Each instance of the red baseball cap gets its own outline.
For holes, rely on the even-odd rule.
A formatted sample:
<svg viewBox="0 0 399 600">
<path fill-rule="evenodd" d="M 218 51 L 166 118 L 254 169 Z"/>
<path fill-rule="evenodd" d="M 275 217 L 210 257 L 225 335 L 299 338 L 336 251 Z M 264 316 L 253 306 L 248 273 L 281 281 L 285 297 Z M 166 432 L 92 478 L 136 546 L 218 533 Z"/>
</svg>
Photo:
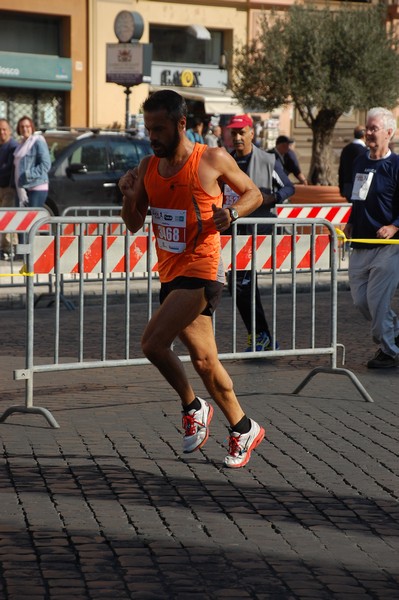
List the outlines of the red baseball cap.
<svg viewBox="0 0 399 600">
<path fill-rule="evenodd" d="M 253 122 L 250 116 L 249 116 L 245 114 L 241 115 L 234 115 L 227 126 L 227 128 L 235 128 L 240 129 L 246 126 L 253 127 Z"/>
</svg>

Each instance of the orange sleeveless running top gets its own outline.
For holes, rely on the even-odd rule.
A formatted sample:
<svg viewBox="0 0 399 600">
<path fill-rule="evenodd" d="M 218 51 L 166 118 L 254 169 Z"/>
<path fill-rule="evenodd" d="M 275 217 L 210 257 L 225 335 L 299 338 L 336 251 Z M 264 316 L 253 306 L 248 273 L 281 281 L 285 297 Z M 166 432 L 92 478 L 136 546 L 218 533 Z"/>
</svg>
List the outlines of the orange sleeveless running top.
<svg viewBox="0 0 399 600">
<path fill-rule="evenodd" d="M 158 269 L 161 282 L 168 282 L 179 276 L 193 277 L 216 281 L 224 281 L 224 274 L 220 254 L 220 236 L 215 227 L 213 220 L 212 204 L 222 207 L 222 193 L 214 197 L 206 193 L 201 186 L 198 175 L 198 167 L 203 153 L 208 147 L 201 144 L 195 144 L 192 154 L 179 172 L 168 178 L 160 177 L 158 170 L 160 159 L 153 155 L 149 161 L 144 181 L 151 211 L 158 259 Z"/>
</svg>

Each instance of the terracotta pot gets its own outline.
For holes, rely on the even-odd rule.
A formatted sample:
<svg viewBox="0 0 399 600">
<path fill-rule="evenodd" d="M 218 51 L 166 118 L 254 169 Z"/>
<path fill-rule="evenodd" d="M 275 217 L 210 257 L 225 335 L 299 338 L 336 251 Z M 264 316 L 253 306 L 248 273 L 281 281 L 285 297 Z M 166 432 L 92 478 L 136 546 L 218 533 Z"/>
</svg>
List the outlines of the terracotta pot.
<svg viewBox="0 0 399 600">
<path fill-rule="evenodd" d="M 306 186 L 301 184 L 295 184 L 295 194 L 289 200 L 289 204 L 318 204 L 322 203 L 324 204 L 347 203 L 346 199 L 340 195 L 338 186 L 326 186 L 310 185 Z"/>
</svg>

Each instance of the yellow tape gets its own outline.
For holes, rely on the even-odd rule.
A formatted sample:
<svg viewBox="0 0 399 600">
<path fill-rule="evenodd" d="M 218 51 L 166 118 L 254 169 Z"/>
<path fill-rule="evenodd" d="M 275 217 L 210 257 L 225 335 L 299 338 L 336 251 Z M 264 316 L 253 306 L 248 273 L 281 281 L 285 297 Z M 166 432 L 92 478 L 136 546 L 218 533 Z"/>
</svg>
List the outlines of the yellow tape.
<svg viewBox="0 0 399 600">
<path fill-rule="evenodd" d="M 372 239 L 355 239 L 347 238 L 344 232 L 338 228 L 336 226 L 335 230 L 337 234 L 337 236 L 343 240 L 345 242 L 367 243 L 378 244 L 399 244 L 399 239 L 378 239 L 380 238 Z"/>
<path fill-rule="evenodd" d="M 27 266 L 24 264 L 18 273 L 0 273 L 0 277 L 13 277 L 20 276 L 29 277 L 33 277 L 35 273 L 27 271 Z"/>
<path fill-rule="evenodd" d="M 27 266 L 25 263 L 21 268 L 19 272 L 20 275 L 27 277 L 32 277 L 34 276 L 34 272 L 28 272 L 27 270 Z"/>
</svg>

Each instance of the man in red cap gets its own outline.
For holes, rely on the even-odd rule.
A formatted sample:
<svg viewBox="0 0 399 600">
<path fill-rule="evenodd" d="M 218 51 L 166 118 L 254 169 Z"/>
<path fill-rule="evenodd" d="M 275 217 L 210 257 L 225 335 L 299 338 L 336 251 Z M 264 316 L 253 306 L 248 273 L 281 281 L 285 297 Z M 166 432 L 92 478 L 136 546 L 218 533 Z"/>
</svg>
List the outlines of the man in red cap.
<svg viewBox="0 0 399 600">
<path fill-rule="evenodd" d="M 274 207 L 276 203 L 281 203 L 295 193 L 295 188 L 274 156 L 257 147 L 253 144 L 254 130 L 252 118 L 247 114 L 233 116 L 227 127 L 231 132 L 234 149 L 232 155 L 238 165 L 249 177 L 261 191 L 264 203 L 249 216 L 254 217 L 275 217 Z M 237 271 L 237 307 L 248 332 L 248 342 L 246 351 L 262 351 L 279 347 L 272 337 L 264 312 L 256 279 L 255 281 L 256 289 L 255 294 L 255 339 L 252 334 L 252 316 L 251 303 L 252 295 L 251 291 L 252 285 L 251 270 L 246 271 Z M 226 183 L 224 189 L 224 206 L 230 206 L 236 201 L 237 195 Z M 237 225 L 237 234 L 252 234 L 253 226 Z M 273 232 L 273 227 L 269 225 L 261 225 L 257 227 L 257 234 L 269 234 Z M 231 291 L 231 276 L 229 280 Z"/>
</svg>

